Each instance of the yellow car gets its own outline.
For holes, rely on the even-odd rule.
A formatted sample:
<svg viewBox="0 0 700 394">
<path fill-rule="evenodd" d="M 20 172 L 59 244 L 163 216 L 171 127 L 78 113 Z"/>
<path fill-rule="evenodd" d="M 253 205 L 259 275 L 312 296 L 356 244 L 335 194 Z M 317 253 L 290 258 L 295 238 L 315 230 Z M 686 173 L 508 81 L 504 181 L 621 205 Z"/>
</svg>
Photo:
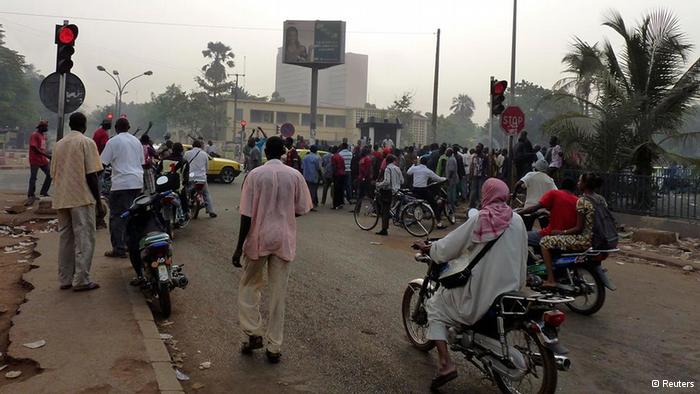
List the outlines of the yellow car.
<svg viewBox="0 0 700 394">
<path fill-rule="evenodd" d="M 220 157 L 216 157 L 208 156 L 209 160 L 207 176 L 210 180 L 218 180 L 224 183 L 230 184 L 241 172 L 241 164 L 236 161 Z M 183 144 L 185 151 L 191 150 L 192 146 L 188 144 Z"/>
</svg>

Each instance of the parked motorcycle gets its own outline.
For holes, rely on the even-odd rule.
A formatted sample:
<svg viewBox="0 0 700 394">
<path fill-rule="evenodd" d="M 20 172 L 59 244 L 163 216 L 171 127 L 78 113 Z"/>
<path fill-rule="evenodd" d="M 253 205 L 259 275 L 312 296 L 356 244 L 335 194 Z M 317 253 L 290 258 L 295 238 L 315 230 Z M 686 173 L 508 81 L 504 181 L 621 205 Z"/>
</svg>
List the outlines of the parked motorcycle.
<svg viewBox="0 0 700 394">
<path fill-rule="evenodd" d="M 487 314 L 473 326 L 450 327 L 448 343 L 452 351 L 460 352 L 504 393 L 519 393 L 523 392 L 552 393 L 556 391 L 558 371 L 567 371 L 571 366 L 571 361 L 563 354 L 567 351 L 559 344 L 558 329 L 565 319 L 564 313 L 556 309 L 557 305 L 572 302 L 573 298 L 537 293 L 528 295 L 520 292 L 508 292 L 499 296 Z M 405 290 L 402 303 L 402 311 L 404 327 L 410 343 L 419 350 L 428 351 L 436 345 L 426 338 L 428 321 L 425 303 L 438 290 L 440 265 L 431 259 L 429 255 L 418 253 L 415 257 L 415 261 L 427 264 L 428 270 L 425 278 L 412 280 Z"/>
<path fill-rule="evenodd" d="M 190 194 L 191 210 L 192 218 L 197 220 L 200 210 L 206 206 L 204 192 L 205 182 L 195 182 L 192 189 Z"/>
<path fill-rule="evenodd" d="M 156 181 L 156 191 L 163 195 L 161 203 L 162 209 L 161 214 L 164 220 L 166 231 L 172 240 L 174 237 L 174 229 L 186 227 L 190 220 L 189 215 L 183 208 L 180 197 L 176 191 L 180 188 L 179 178 L 176 174 L 169 173 L 159 177 Z"/>
<path fill-rule="evenodd" d="M 603 261 L 607 259 L 610 253 L 618 252 L 620 249 L 602 250 L 590 249 L 584 252 L 574 253 L 563 253 L 553 256 L 553 267 L 555 278 L 558 283 L 558 287 L 551 289 L 542 289 L 542 284 L 547 276 L 546 267 L 542 259 L 539 247 L 529 247 L 527 286 L 536 291 L 544 291 L 574 298 L 572 302 L 567 303 L 567 307 L 577 313 L 585 315 L 592 315 L 601 309 L 605 301 L 606 295 L 606 288 L 612 291 L 617 289 L 610 279 L 602 265 Z"/>
<path fill-rule="evenodd" d="M 162 317 L 169 317 L 171 313 L 171 305 L 170 292 L 177 287 L 184 289 L 188 285 L 188 280 L 182 270 L 184 265 L 173 264 L 172 242 L 165 230 L 164 221 L 160 214 L 163 200 L 167 192 L 150 195 L 142 195 L 135 199 L 128 211 L 122 213 L 122 218 L 126 218 L 126 225 L 130 258 L 142 261 L 146 283 L 143 288 L 150 292 L 152 297 L 157 300 Z"/>
</svg>

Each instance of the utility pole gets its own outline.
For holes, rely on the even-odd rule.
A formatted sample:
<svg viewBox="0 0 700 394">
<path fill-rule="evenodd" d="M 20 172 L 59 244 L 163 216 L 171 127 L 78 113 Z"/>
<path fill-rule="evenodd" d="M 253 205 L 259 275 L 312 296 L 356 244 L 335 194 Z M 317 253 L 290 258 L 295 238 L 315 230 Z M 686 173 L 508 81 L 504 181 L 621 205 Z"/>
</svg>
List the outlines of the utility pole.
<svg viewBox="0 0 700 394">
<path fill-rule="evenodd" d="M 488 105 L 489 113 L 489 130 L 490 150 L 494 150 L 493 126 L 493 89 L 495 78 L 491 75 L 489 85 L 489 101 Z M 490 175 L 492 172 L 492 162 L 489 158 L 488 162 L 489 164 L 488 170 Z"/>
<path fill-rule="evenodd" d="M 511 64 L 510 87 L 510 98 L 509 102 L 510 106 L 515 105 L 515 76 L 516 54 L 516 44 L 517 22 L 517 0 L 513 0 L 513 16 L 512 39 Z M 511 166 L 509 184 L 512 190 L 515 180 L 515 152 L 513 151 L 514 141 L 513 135 L 509 135 L 509 153 L 511 157 Z"/>
<path fill-rule="evenodd" d="M 432 116 L 431 123 L 431 142 L 437 142 L 437 120 L 438 116 L 437 111 L 438 89 L 439 73 L 439 62 L 440 40 L 440 30 L 438 27 L 437 32 L 435 60 L 434 81 L 433 94 Z"/>
<path fill-rule="evenodd" d="M 238 85 L 238 81 L 240 76 L 245 76 L 245 74 L 234 73 L 232 74 L 235 78 L 234 93 L 233 91 L 234 99 L 234 105 L 233 126 L 235 131 L 237 126 L 238 128 L 237 112 L 238 90 L 239 92 Z M 240 144 L 241 150 L 240 148 L 241 155 L 243 154 L 244 142 L 245 137 L 244 132 L 241 126 L 240 139 Z"/>
</svg>

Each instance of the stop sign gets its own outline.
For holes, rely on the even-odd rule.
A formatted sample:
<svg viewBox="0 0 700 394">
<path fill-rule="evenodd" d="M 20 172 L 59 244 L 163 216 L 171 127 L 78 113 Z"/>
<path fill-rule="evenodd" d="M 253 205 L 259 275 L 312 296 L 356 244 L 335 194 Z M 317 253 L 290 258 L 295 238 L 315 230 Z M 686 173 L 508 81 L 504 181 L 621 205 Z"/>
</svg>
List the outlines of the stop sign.
<svg viewBox="0 0 700 394">
<path fill-rule="evenodd" d="M 525 116 L 523 112 L 519 107 L 515 106 L 508 106 L 504 111 L 501 116 L 501 127 L 506 133 L 510 135 L 514 135 L 520 133 L 524 129 L 525 123 Z"/>
</svg>

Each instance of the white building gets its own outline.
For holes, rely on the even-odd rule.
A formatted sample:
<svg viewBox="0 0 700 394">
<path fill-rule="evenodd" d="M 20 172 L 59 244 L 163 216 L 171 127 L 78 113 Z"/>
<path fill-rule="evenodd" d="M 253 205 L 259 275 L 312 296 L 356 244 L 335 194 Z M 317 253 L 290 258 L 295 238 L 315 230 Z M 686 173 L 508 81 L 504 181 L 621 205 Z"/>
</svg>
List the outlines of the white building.
<svg viewBox="0 0 700 394">
<path fill-rule="evenodd" d="M 363 54 L 345 53 L 345 64 L 335 66 L 319 71 L 318 106 L 362 108 L 367 101 L 368 67 L 368 56 Z M 309 105 L 310 101 L 311 77 L 311 69 L 283 63 L 283 50 L 279 47 L 277 56 L 276 67 L 275 89 L 287 103 Z"/>
</svg>

